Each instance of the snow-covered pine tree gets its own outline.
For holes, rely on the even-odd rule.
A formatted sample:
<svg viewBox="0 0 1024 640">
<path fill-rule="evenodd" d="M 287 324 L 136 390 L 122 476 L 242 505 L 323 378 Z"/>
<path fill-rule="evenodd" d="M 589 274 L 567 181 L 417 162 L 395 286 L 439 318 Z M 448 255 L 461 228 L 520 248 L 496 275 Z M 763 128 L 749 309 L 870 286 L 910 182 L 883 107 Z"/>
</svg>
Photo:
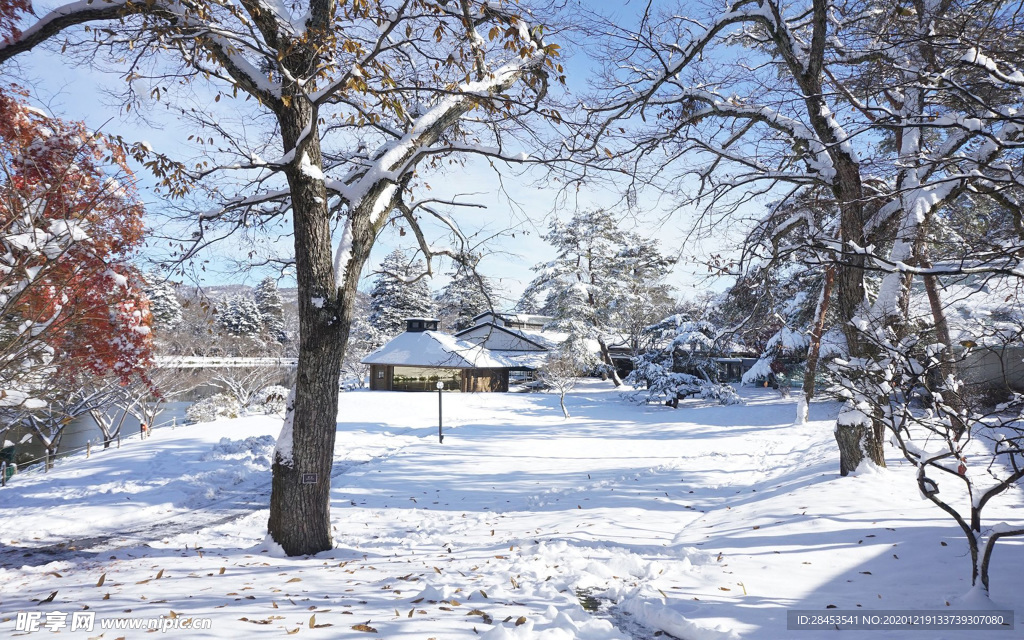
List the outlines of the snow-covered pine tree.
<svg viewBox="0 0 1024 640">
<path fill-rule="evenodd" d="M 635 387 L 644 387 L 634 396 L 647 402 L 666 402 L 677 408 L 679 399 L 692 395 L 718 400 L 722 404 L 736 404 L 741 402 L 731 385 L 719 383 L 719 367 L 714 358 L 719 355 L 719 330 L 708 321 L 691 321 L 688 317 L 677 314 L 647 328 L 657 347 L 634 359 L 634 369 L 627 378 L 627 382 Z"/>
<path fill-rule="evenodd" d="M 621 384 L 612 361 L 608 346 L 609 338 L 625 339 L 623 322 L 627 314 L 623 313 L 639 297 L 653 297 L 656 289 L 664 286 L 662 282 L 673 262 L 661 254 L 656 241 L 622 229 L 611 212 L 599 209 L 577 213 L 566 223 L 554 221 L 544 239 L 555 247 L 559 253 L 554 260 L 533 267 L 539 274 L 527 287 L 522 299 L 535 300 L 545 299 L 542 312 L 556 318 L 551 327 L 568 333 L 581 332 L 580 337 L 591 340 L 598 345 L 605 371 L 617 386 Z"/>
<path fill-rule="evenodd" d="M 369 322 L 365 313 L 354 316 L 347 349 L 342 364 L 342 379 L 341 383 L 343 389 L 355 389 L 367 386 L 369 379 L 369 366 L 361 363 L 362 359 L 384 344 L 385 340 L 380 337 L 377 331 Z"/>
<path fill-rule="evenodd" d="M 610 319 L 619 336 L 625 338 L 633 356 L 639 355 L 647 345 L 644 340 L 646 328 L 676 311 L 676 301 L 672 298 L 675 289 L 663 281 L 674 261 L 662 255 L 656 242 L 651 241 L 635 242 L 636 238 L 626 238 L 634 243 L 621 251 L 614 261 L 617 273 L 616 278 L 615 296 L 610 302 Z"/>
<path fill-rule="evenodd" d="M 155 272 L 151 272 L 143 275 L 143 291 L 149 300 L 153 329 L 157 331 L 173 329 L 179 325 L 183 319 L 183 313 L 182 306 L 171 284 L 165 279 Z"/>
<path fill-rule="evenodd" d="M 524 291 L 524 292 L 514 307 L 514 312 L 525 314 L 542 314 L 541 310 L 542 306 L 537 300 L 534 292 Z"/>
<path fill-rule="evenodd" d="M 826 260 L 807 233 L 799 230 L 790 232 L 790 244 L 779 244 L 778 232 L 785 224 L 779 210 L 802 214 L 815 220 L 824 215 L 821 207 L 807 197 L 788 204 L 772 206 L 745 239 L 745 251 L 750 257 L 742 267 L 736 282 L 723 296 L 715 311 L 715 320 L 733 339 L 761 353 L 759 360 L 743 377 L 743 382 L 748 383 L 767 378 L 770 373 L 784 373 L 788 365 L 803 359 L 803 393 L 797 408 L 796 423 L 801 424 L 807 420 L 807 409 L 821 373 L 827 373 L 827 367 L 818 367 L 819 359 L 848 354 L 846 340 L 833 303 L 836 268 Z"/>
<path fill-rule="evenodd" d="M 284 327 L 284 316 L 282 299 L 275 280 L 270 276 L 261 281 L 254 290 L 254 301 L 260 313 L 263 327 L 269 335 L 279 342 L 284 342 L 286 338 Z"/>
<path fill-rule="evenodd" d="M 221 303 L 222 310 L 218 314 L 218 322 L 224 329 L 228 333 L 235 336 L 257 336 L 263 332 L 263 322 L 260 310 L 251 296 L 242 294 L 229 297 Z"/>
<path fill-rule="evenodd" d="M 819 295 L 823 279 L 816 271 L 795 263 L 785 270 L 773 269 L 762 270 L 762 275 L 768 275 L 772 281 L 764 283 L 773 290 L 763 296 L 761 304 L 746 311 L 750 318 L 755 312 L 760 319 L 759 325 L 778 328 L 764 343 L 759 360 L 743 376 L 742 380 L 746 384 L 766 379 L 770 373 L 780 374 L 784 358 L 803 359 L 808 349 L 815 317 L 815 302 Z M 764 321 L 765 316 L 773 319 L 770 323 Z"/>
<path fill-rule="evenodd" d="M 394 249 L 381 263 L 371 294 L 369 323 L 378 332 L 381 343 L 405 331 L 405 319 L 411 317 L 433 317 L 436 311 L 430 289 L 426 279 L 416 277 L 425 272 L 425 266 L 421 259 L 410 261 L 401 249 Z"/>
<path fill-rule="evenodd" d="M 471 327 L 474 316 L 494 309 L 496 298 L 493 285 L 490 279 L 470 269 L 460 267 L 452 276 L 451 281 L 446 285 L 437 299 L 438 311 L 444 329 L 453 333 Z"/>
</svg>

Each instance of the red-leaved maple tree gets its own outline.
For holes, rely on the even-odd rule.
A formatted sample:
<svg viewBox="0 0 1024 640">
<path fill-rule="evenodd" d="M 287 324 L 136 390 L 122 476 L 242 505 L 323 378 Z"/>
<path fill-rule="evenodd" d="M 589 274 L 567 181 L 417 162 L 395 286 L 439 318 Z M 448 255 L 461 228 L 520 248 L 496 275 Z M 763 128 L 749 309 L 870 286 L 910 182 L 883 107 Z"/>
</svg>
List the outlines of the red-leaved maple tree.
<svg viewBox="0 0 1024 640">
<path fill-rule="evenodd" d="M 30 403 L 35 391 L 86 375 L 113 376 L 124 382 L 144 373 L 151 360 L 150 316 L 138 273 L 128 262 L 143 241 L 143 208 L 134 189 L 132 174 L 119 147 L 79 123 L 52 118 L 27 103 L 28 93 L 15 86 L 0 89 L 0 406 Z"/>
<path fill-rule="evenodd" d="M 12 38 L 18 37 L 21 33 L 17 26 L 20 14 L 31 12 L 31 3 L 27 0 L 0 0 L 0 42 L 5 42 Z"/>
</svg>

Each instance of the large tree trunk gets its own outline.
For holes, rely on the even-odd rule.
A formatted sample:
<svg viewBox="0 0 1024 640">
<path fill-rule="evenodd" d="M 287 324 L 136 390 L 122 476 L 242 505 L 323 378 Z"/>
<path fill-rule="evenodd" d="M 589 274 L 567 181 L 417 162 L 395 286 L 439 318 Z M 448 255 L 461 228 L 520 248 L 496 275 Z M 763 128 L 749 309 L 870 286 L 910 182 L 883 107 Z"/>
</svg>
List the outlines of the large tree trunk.
<svg viewBox="0 0 1024 640">
<path fill-rule="evenodd" d="M 351 310 L 336 286 L 333 267 L 331 234 L 326 192 L 322 181 L 313 179 L 293 166 L 287 172 L 292 199 L 300 338 L 293 411 L 286 419 L 291 421 L 291 464 L 275 455 L 268 527 L 269 534 L 290 556 L 312 554 L 332 548 L 329 494 L 337 421 L 340 366 L 348 335 Z M 310 128 L 305 153 L 313 166 L 320 166 L 321 154 L 314 112 L 306 101 L 298 101 L 295 107 L 280 114 L 284 149 L 295 149 L 305 126 Z M 282 435 L 288 438 L 287 427 Z"/>
<path fill-rule="evenodd" d="M 854 250 L 853 243 L 865 248 L 865 194 L 858 160 L 837 136 L 825 101 L 822 80 L 827 47 L 829 3 L 825 0 L 814 0 L 810 16 L 812 33 L 806 57 L 793 49 L 791 33 L 779 29 L 772 34 L 803 93 L 808 121 L 821 141 L 828 149 L 835 173 L 830 185 L 840 210 L 840 239 L 843 247 L 836 269 L 836 306 L 838 319 L 852 357 L 865 357 L 867 350 L 859 331 L 850 321 L 861 309 L 864 302 L 864 255 Z M 869 441 L 880 435 L 883 426 L 878 422 L 863 434 L 845 425 L 836 425 L 836 437 L 840 450 L 840 467 L 844 474 L 858 465 L 863 455 L 868 454 L 877 464 L 884 465 L 884 458 L 877 454 L 882 449 Z"/>
<path fill-rule="evenodd" d="M 840 476 L 845 476 L 854 471 L 864 458 L 864 452 L 861 444 L 867 432 L 866 426 L 860 425 L 853 426 L 847 425 L 836 425 L 835 436 L 840 451 Z"/>
<path fill-rule="evenodd" d="M 837 268 L 836 281 L 838 318 L 847 342 L 848 351 L 851 357 L 870 357 L 869 349 L 859 331 L 851 322 L 852 318 L 862 311 L 865 299 L 864 292 L 864 255 L 850 252 L 849 242 L 855 242 L 860 246 L 865 246 L 863 214 L 863 207 L 859 200 L 851 197 L 862 193 L 859 175 L 853 176 L 853 167 L 847 167 L 845 172 L 839 164 L 840 184 L 854 189 L 836 189 L 842 193 L 841 232 L 845 254 Z M 855 470 L 866 457 L 879 466 L 885 467 L 884 450 L 884 425 L 876 419 L 870 427 L 836 424 L 835 435 L 840 455 L 840 473 L 844 476 Z"/>
<path fill-rule="evenodd" d="M 835 429 L 835 437 L 840 451 L 840 476 L 845 476 L 852 472 L 867 458 L 879 466 L 885 466 L 884 453 L 884 429 L 876 419 L 870 427 L 863 425 L 837 425 Z"/>
</svg>

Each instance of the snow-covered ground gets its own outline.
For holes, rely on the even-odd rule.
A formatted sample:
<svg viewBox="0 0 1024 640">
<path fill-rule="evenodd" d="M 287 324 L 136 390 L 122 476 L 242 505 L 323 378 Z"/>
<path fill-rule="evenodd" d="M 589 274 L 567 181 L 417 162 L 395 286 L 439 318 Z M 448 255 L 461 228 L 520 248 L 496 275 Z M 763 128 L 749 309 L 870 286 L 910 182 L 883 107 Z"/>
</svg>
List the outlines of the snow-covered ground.
<svg viewBox="0 0 1024 640">
<path fill-rule="evenodd" d="M 960 532 L 946 516 L 918 496 L 909 468 L 893 457 L 889 468 L 840 479 L 831 425 L 838 408 L 834 403 L 812 403 L 810 424 L 794 427 L 795 404 L 766 389 L 745 389 L 746 405 L 721 407 L 690 400 L 673 409 L 627 405 L 609 385 L 586 381 L 566 398 L 573 418 L 562 419 L 557 396 L 544 394 L 444 394 L 445 442 L 436 442 L 436 394 L 360 392 L 342 394 L 333 490 L 334 550 L 308 558 L 282 558 L 264 541 L 270 458 L 280 419 L 256 417 L 158 431 L 148 440 L 127 439 L 120 449 L 62 459 L 51 473 L 22 473 L 0 492 L 0 636 L 14 636 L 18 612 L 94 612 L 95 631 L 61 635 L 98 637 L 100 620 L 134 618 L 212 618 L 211 630 L 168 630 L 182 637 L 282 636 L 409 639 L 500 638 L 587 639 L 676 637 L 686 639 L 834 637 L 836 631 L 787 631 L 787 610 L 955 609 L 970 585 L 970 560 Z M 1017 588 L 1024 545 L 1003 540 L 995 552 L 992 586 L 993 606 L 1024 612 L 1024 591 Z M 1020 621 L 1015 631 L 842 631 L 843 638 L 1021 638 Z M 991 521 L 1024 521 L 1024 500 L 1017 491 L 987 509 Z M 106 637 L 144 637 L 145 631 L 106 631 Z"/>
</svg>

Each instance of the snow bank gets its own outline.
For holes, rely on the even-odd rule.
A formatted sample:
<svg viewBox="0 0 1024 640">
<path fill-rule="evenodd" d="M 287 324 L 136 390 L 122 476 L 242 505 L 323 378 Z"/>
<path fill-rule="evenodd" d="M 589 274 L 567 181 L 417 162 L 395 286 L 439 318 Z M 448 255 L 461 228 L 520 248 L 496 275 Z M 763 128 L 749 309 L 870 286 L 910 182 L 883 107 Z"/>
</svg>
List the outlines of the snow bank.
<svg viewBox="0 0 1024 640">
<path fill-rule="evenodd" d="M 676 637 L 691 640 L 737 640 L 741 637 L 736 632 L 721 625 L 710 626 L 698 620 L 687 618 L 685 613 L 699 611 L 700 607 L 685 602 L 668 604 L 664 597 L 654 597 L 642 594 L 643 589 L 638 589 L 637 593 L 626 598 L 618 605 L 622 610 L 632 615 L 635 620 L 646 627 L 663 631 Z"/>
<path fill-rule="evenodd" d="M 275 445 L 275 437 L 265 435 L 236 440 L 223 438 L 206 453 L 198 457 L 201 462 L 215 463 L 212 468 L 193 474 L 184 474 L 181 479 L 195 487 L 191 494 L 178 504 L 187 508 L 200 507 L 223 496 L 227 492 L 233 491 L 240 485 L 265 479 L 270 469 L 271 458 Z"/>
</svg>

